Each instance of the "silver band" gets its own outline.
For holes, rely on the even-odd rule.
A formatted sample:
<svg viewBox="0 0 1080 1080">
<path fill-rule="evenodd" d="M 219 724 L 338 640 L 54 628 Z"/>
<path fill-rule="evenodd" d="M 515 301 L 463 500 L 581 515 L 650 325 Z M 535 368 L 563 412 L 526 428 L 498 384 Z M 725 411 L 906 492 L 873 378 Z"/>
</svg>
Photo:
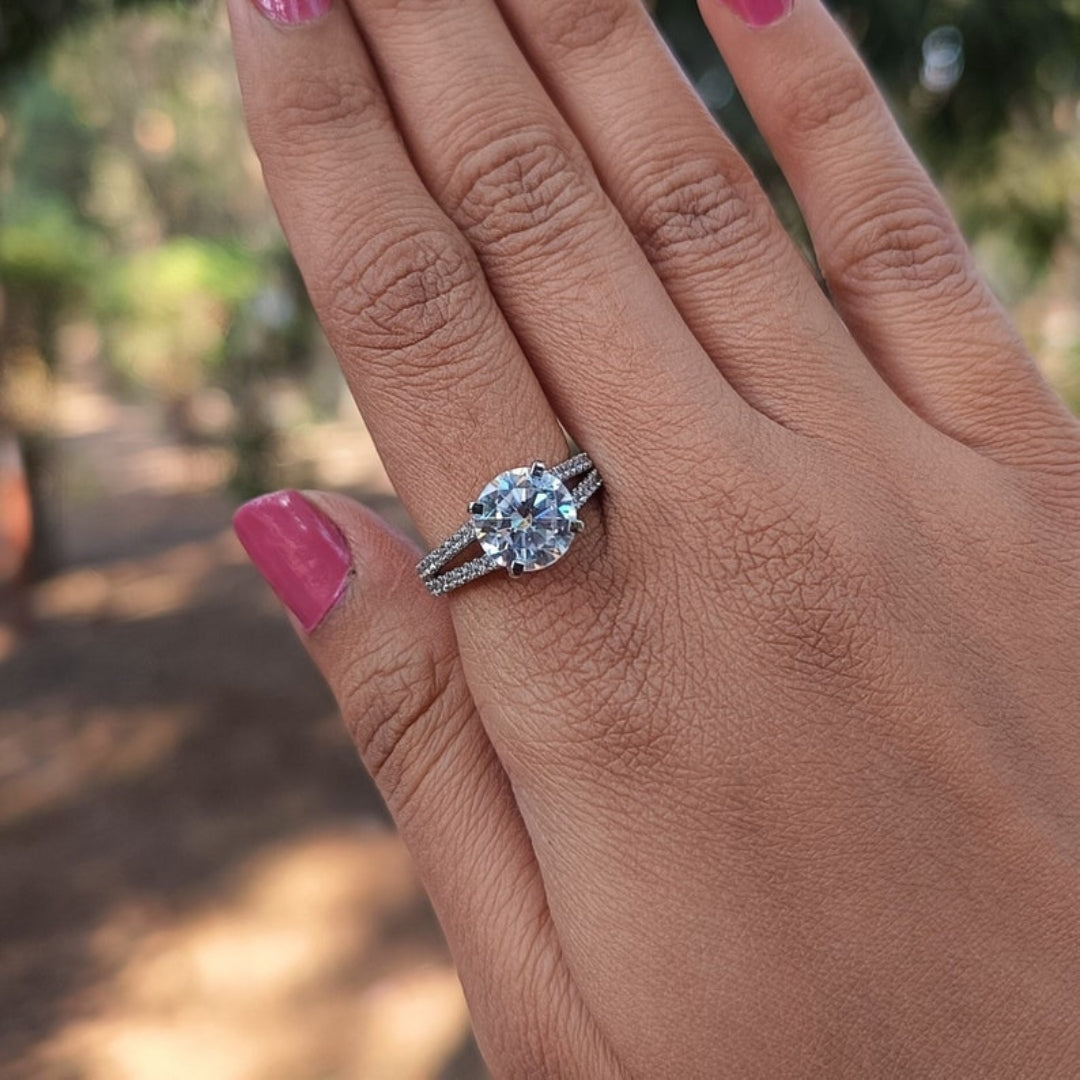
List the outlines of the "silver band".
<svg viewBox="0 0 1080 1080">
<path fill-rule="evenodd" d="M 526 569 L 535 569 L 518 563 L 509 566 L 503 558 L 486 550 L 483 555 L 447 571 L 439 572 L 474 542 L 481 542 L 475 521 L 470 521 L 430 552 L 417 566 L 417 572 L 430 593 L 435 596 L 441 596 L 498 569 L 509 570 L 511 576 L 516 577 Z M 585 526 L 576 516 L 576 511 L 602 487 L 601 476 L 586 453 L 580 453 L 549 470 L 539 461 L 526 469 L 512 470 L 494 481 L 515 473 L 538 477 L 549 475 L 563 483 L 580 476 L 584 478 L 572 489 L 565 489 L 572 500 L 573 520 L 568 524 L 572 532 L 577 533 Z M 482 504 L 475 501 L 470 507 L 470 514 Z M 564 542 L 569 546 L 569 537 Z"/>
</svg>

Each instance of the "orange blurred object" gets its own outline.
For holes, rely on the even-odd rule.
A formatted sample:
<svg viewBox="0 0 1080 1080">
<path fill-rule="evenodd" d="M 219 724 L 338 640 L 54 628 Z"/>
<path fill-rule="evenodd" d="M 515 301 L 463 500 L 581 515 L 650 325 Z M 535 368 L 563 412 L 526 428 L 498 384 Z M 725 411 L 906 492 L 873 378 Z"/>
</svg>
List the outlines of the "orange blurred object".
<svg viewBox="0 0 1080 1080">
<path fill-rule="evenodd" d="M 33 530 L 31 503 L 20 451 L 14 436 L 0 432 L 0 585 L 18 585 L 24 576 L 32 546 Z"/>
</svg>

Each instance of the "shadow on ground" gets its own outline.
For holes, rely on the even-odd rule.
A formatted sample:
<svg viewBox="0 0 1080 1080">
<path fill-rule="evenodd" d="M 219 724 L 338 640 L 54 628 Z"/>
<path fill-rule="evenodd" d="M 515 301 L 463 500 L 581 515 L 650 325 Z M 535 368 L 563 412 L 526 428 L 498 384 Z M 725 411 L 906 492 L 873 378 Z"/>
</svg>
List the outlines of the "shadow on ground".
<svg viewBox="0 0 1080 1080">
<path fill-rule="evenodd" d="M 215 489 L 109 491 L 107 483 L 71 502 L 64 524 L 70 567 L 34 591 L 35 623 L 0 656 L 0 816 L 4 847 L 0 892 L 0 1058 L 9 1077 L 103 1080 L 331 1080 L 477 1080 L 485 1074 L 470 1038 L 463 1000 L 436 923 L 382 807 L 343 732 L 332 700 L 261 582 L 243 559 L 227 525 L 231 508 Z M 378 485 L 360 493 L 393 519 L 401 511 Z M 95 456 L 80 435 L 80 469 Z"/>
</svg>

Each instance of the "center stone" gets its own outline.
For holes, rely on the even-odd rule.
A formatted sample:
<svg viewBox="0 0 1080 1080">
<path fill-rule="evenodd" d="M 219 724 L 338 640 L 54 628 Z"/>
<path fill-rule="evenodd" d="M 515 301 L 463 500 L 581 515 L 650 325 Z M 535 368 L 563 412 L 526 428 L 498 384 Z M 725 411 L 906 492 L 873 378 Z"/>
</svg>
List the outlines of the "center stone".
<svg viewBox="0 0 1080 1080">
<path fill-rule="evenodd" d="M 534 467 L 513 469 L 503 473 L 486 486 L 471 507 L 473 527 L 483 550 L 501 566 L 529 572 L 549 566 L 565 553 L 573 540 L 577 513 L 572 494 L 563 482 L 550 470 Z"/>
</svg>

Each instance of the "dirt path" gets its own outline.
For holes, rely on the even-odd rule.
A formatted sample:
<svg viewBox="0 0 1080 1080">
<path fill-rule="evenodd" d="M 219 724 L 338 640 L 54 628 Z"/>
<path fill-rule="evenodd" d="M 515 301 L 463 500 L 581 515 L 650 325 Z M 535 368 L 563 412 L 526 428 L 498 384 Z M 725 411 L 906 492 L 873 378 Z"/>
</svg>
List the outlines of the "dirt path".
<svg viewBox="0 0 1080 1080">
<path fill-rule="evenodd" d="M 485 1074 L 467 1036 L 466 1012 L 438 929 L 378 799 L 342 733 L 332 701 L 256 575 L 245 563 L 228 527 L 231 506 L 219 493 L 224 462 L 213 454 L 168 445 L 145 410 L 117 407 L 88 387 L 68 387 L 61 401 L 64 447 L 62 539 L 69 569 L 35 590 L 36 629 L 0 660 L 0 1061 L 4 1076 L 90 1080 L 266 1080 L 477 1080 Z M 359 493 L 392 515 L 397 512 L 370 462 L 371 481 Z M 355 453 L 372 453 L 361 435 Z"/>
</svg>

